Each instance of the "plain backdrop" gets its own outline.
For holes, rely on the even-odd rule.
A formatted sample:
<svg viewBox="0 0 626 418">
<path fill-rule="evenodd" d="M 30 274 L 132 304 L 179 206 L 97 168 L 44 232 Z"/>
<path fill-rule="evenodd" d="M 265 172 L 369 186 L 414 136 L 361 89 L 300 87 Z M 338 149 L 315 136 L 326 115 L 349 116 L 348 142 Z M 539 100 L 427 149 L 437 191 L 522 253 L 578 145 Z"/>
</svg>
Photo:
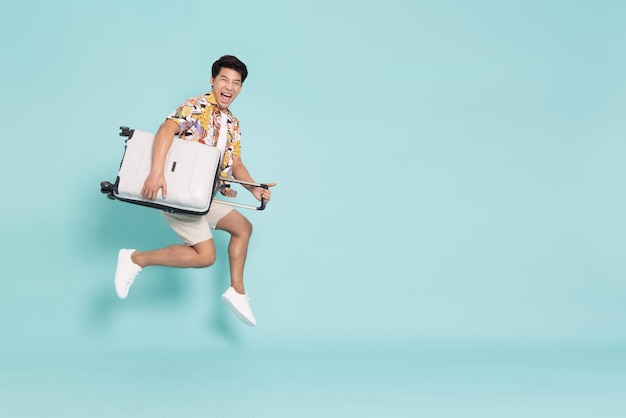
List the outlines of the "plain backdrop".
<svg viewBox="0 0 626 418">
<path fill-rule="evenodd" d="M 428 344 L 472 345 L 495 344 L 539 345 L 626 344 L 626 272 L 625 123 L 626 101 L 626 3 L 619 1 L 340 1 L 107 1 L 35 1 L 6 4 L 0 16 L 1 46 L 0 111 L 3 133 L 0 170 L 2 180 L 0 325 L 2 332 L 1 352 L 95 352 L 104 349 L 235 347 L 383 350 L 406 350 Z M 231 109 L 242 123 L 242 157 L 256 181 L 279 182 L 265 212 L 242 211 L 256 225 L 246 268 L 246 285 L 259 326 L 253 330 L 237 322 L 218 297 L 228 287 L 227 237 L 217 232 L 218 263 L 205 270 L 144 269 L 125 301 L 117 300 L 112 283 L 119 248 L 152 249 L 179 242 L 156 211 L 106 199 L 99 189 L 101 180 L 114 180 L 124 148 L 119 125 L 152 131 L 185 99 L 208 92 L 211 64 L 222 54 L 235 54 L 248 65 L 250 75 Z M 243 191 L 237 201 L 250 204 L 251 196 Z"/>
</svg>

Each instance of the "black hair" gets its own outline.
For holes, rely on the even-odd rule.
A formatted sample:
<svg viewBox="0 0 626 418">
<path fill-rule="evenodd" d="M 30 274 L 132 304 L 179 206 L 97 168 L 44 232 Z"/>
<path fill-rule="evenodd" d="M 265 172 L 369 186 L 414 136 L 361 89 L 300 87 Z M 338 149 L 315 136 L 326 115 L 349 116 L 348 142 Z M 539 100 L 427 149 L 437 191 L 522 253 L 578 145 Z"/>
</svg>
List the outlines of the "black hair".
<svg viewBox="0 0 626 418">
<path fill-rule="evenodd" d="M 242 84 L 247 77 L 248 71 L 246 65 L 236 57 L 231 55 L 224 55 L 214 62 L 212 66 L 212 77 L 215 78 L 219 73 L 222 68 L 228 68 L 236 71 L 242 76 Z"/>
</svg>

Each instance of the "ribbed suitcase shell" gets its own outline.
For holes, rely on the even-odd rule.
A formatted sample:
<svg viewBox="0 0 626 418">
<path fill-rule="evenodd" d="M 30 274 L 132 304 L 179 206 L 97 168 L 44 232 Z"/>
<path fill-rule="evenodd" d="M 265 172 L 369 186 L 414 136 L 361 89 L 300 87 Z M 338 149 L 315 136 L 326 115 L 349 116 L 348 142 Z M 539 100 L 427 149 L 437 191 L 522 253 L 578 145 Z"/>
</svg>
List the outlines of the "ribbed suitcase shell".
<svg viewBox="0 0 626 418">
<path fill-rule="evenodd" d="M 152 163 L 152 148 L 154 140 L 154 134 L 142 131 L 134 130 L 131 137 L 126 142 L 126 148 L 119 172 L 114 193 L 116 198 L 124 201 L 157 208 L 172 212 L 196 214 L 206 214 L 209 210 L 211 202 L 215 192 L 221 154 L 217 148 L 200 143 L 181 139 L 176 136 L 167 155 L 164 168 L 167 187 L 167 197 L 163 198 L 161 190 L 156 200 L 147 200 L 140 196 L 145 181 L 150 172 Z"/>
</svg>

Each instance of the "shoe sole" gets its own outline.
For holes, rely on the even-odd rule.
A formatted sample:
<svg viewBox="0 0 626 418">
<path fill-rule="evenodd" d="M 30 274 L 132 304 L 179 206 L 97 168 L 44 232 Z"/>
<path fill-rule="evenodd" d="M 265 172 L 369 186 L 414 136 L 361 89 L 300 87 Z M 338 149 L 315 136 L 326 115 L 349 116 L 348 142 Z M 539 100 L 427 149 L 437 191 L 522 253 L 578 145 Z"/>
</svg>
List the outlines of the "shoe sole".
<svg viewBox="0 0 626 418">
<path fill-rule="evenodd" d="M 239 320 L 246 324 L 246 325 L 254 327 L 257 325 L 251 321 L 246 317 L 242 314 L 239 311 L 231 302 L 227 297 L 223 296 L 222 295 L 222 299 Z"/>
</svg>

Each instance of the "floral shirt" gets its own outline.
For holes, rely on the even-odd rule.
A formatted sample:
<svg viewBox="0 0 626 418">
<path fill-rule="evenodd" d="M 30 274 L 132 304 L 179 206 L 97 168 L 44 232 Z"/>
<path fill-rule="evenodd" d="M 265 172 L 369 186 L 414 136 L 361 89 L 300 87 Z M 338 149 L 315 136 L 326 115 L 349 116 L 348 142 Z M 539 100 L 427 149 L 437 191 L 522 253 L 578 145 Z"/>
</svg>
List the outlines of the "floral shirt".
<svg viewBox="0 0 626 418">
<path fill-rule="evenodd" d="M 168 118 L 179 124 L 179 137 L 185 139 L 217 147 L 220 131 L 220 124 L 222 120 L 222 114 L 212 93 L 208 93 L 204 95 L 189 99 L 175 110 Z M 233 158 L 240 157 L 240 140 L 241 134 L 237 118 L 228 109 L 227 114 L 227 136 L 226 145 L 220 168 L 220 177 L 233 178 L 232 171 Z M 230 183 L 222 181 L 219 189 L 222 194 L 229 197 L 235 197 L 238 192 L 230 189 Z"/>
</svg>

